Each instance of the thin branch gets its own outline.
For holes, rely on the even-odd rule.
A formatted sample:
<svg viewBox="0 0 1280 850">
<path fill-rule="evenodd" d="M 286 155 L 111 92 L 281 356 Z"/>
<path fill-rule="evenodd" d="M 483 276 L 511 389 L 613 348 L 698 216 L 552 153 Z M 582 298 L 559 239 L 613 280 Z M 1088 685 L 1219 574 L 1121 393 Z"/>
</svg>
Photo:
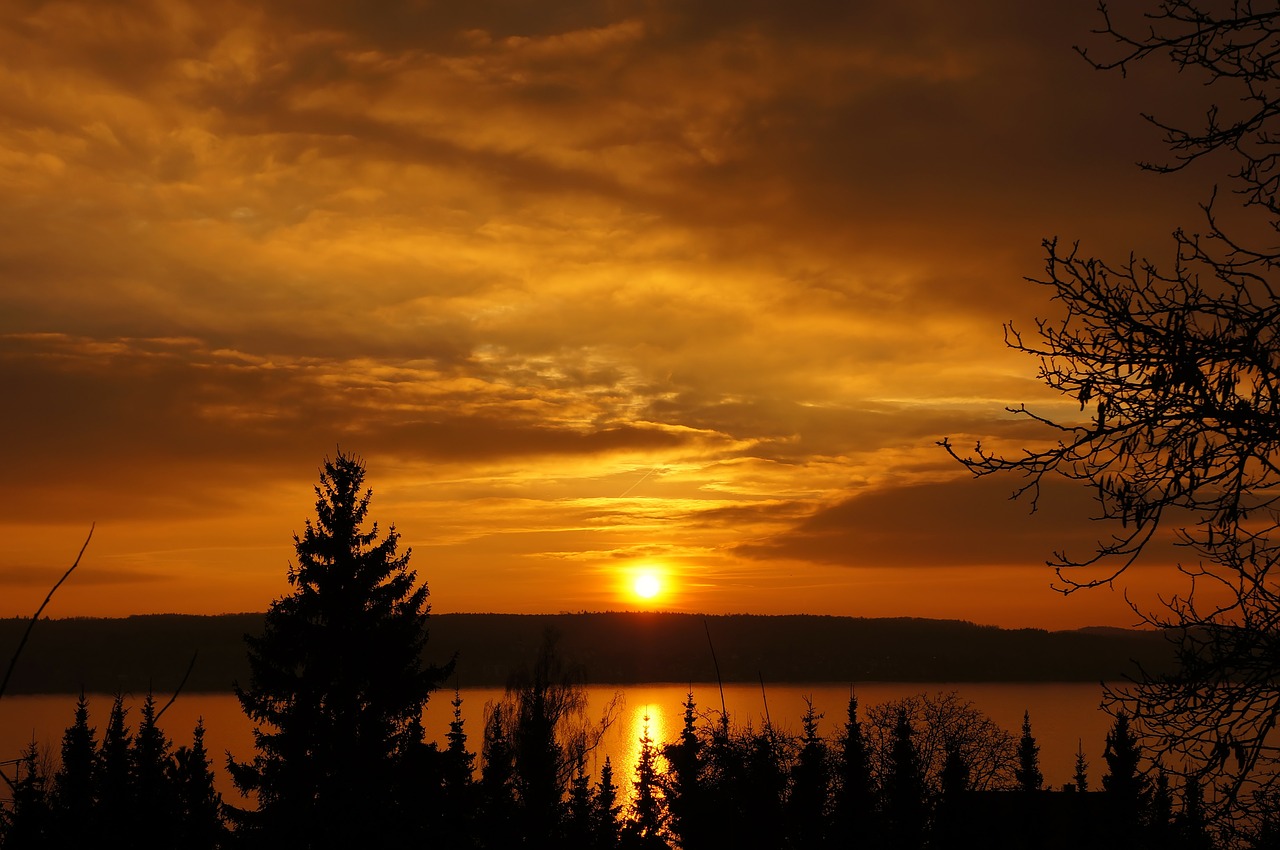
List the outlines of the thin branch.
<svg viewBox="0 0 1280 850">
<path fill-rule="evenodd" d="M 196 663 L 198 655 L 198 651 L 193 654 L 187 670 L 177 688 L 166 703 L 155 716 L 155 720 L 158 721 L 168 708 L 174 703 L 184 687 Z"/>
<path fill-rule="evenodd" d="M 17 662 L 39 617 L 50 602 L 54 594 L 78 566 L 93 534 L 96 524 L 91 524 L 91 528 L 82 546 L 73 563 L 63 575 L 53 586 L 35 613 L 30 619 L 17 648 L 11 658 L 3 680 L 0 684 L 0 698 L 3 697 Z"/>
</svg>

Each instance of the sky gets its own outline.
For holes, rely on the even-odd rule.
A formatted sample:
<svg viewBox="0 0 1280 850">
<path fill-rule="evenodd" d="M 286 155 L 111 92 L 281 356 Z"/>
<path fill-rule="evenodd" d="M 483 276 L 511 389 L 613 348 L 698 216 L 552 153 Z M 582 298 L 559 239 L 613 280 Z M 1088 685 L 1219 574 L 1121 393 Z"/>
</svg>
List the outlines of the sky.
<svg viewBox="0 0 1280 850">
<path fill-rule="evenodd" d="M 1041 285 L 1045 238 L 1057 237 L 1092 256 L 1169 258 L 1174 228 L 1198 224 L 1210 172 L 1157 176 L 1135 166 L 1162 155 L 1160 134 L 1140 116 L 1185 117 L 1198 95 L 1197 82 L 1156 61 L 1123 75 L 1092 70 L 1072 46 L 1107 55 L 1093 0 L 883 0 L 777 3 L 760 0 L 547 0 L 543 2 L 35 2 L 0 0 L 0 439 L 0 616 L 30 616 L 94 527 L 82 564 L 45 611 L 53 617 L 258 611 L 285 592 L 294 534 L 313 513 L 319 467 L 339 450 L 364 458 L 379 527 L 396 526 L 437 612 L 681 611 L 943 617 L 1021 628 L 1133 624 L 1124 591 L 1139 601 L 1168 586 L 1168 561 L 1139 565 L 1122 585 L 1063 597 L 1044 561 L 1057 549 L 1083 553 L 1099 533 L 1086 492 L 1050 486 L 1040 512 L 1007 498 L 1018 481 L 974 479 L 935 444 L 1031 446 L 1045 434 L 1005 412 L 1013 404 L 1068 419 L 1079 410 L 1039 385 L 1036 362 L 1004 347 L 1003 323 L 1027 330 L 1055 309 Z M 658 575 L 663 590 L 642 601 L 628 587 L 642 571 Z"/>
</svg>

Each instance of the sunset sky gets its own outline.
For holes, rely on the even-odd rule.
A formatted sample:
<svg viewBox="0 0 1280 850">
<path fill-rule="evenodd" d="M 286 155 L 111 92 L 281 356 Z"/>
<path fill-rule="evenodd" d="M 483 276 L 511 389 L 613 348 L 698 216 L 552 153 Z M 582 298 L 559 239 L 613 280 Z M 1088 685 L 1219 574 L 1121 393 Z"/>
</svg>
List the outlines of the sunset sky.
<svg viewBox="0 0 1280 850">
<path fill-rule="evenodd" d="M 945 435 L 966 448 L 981 436 L 1014 448 L 1042 436 L 1003 411 L 1017 402 L 1068 418 L 1075 406 L 1045 394 L 1032 360 L 1006 351 L 1000 325 L 1052 314 L 1045 290 L 1023 280 L 1043 270 L 1042 238 L 1058 236 L 1092 255 L 1170 257 L 1174 227 L 1197 227 L 1212 171 L 1160 177 L 1134 167 L 1164 151 L 1142 111 L 1183 118 L 1198 81 L 1155 62 L 1126 77 L 1092 70 L 1071 46 L 1107 51 L 1092 0 L 802 2 L 643 0 L 516 2 L 0 2 L 0 432 L 6 453 L 0 478 L 0 616 L 30 615 L 97 522 L 83 565 L 50 605 L 49 616 L 258 611 L 285 591 L 293 535 L 312 513 L 319 466 L 340 447 L 366 459 L 376 520 L 397 525 L 438 611 L 547 612 L 655 607 L 683 611 L 950 617 L 1008 626 L 1130 625 L 1120 588 L 1062 598 L 1043 562 L 1058 547 L 1081 552 L 1102 529 L 1084 524 L 1089 496 L 1064 486 L 1037 515 L 1006 499 L 1016 481 L 974 481 L 934 444 Z M 641 570 L 657 571 L 663 588 L 647 602 L 626 589 Z"/>
</svg>

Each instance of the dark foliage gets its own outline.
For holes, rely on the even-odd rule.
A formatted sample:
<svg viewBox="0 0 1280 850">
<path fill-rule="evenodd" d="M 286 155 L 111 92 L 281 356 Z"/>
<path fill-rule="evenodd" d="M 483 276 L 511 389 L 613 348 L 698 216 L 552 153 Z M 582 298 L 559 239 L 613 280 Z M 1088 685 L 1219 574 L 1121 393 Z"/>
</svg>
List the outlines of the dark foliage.
<svg viewBox="0 0 1280 850">
<path fill-rule="evenodd" d="M 658 780 L 659 771 L 657 763 L 658 754 L 649 735 L 649 718 L 645 716 L 634 785 L 635 793 L 630 816 L 622 828 L 621 847 L 638 850 L 663 850 L 668 847 L 665 837 L 665 809 Z"/>
<path fill-rule="evenodd" d="M 0 823 L 0 832 L 5 850 L 37 850 L 48 847 L 55 839 L 56 826 L 47 788 L 47 774 L 45 762 L 37 742 L 32 741 L 23 751 L 17 765 L 17 777 L 11 787 L 12 801 Z"/>
<path fill-rule="evenodd" d="M 524 810 L 533 774 L 519 779 L 514 699 L 489 707 L 483 769 L 476 779 L 456 697 L 453 721 L 441 747 L 426 746 L 427 760 L 405 763 L 397 779 L 424 820 L 410 845 L 493 850 L 524 847 L 614 850 L 621 848 L 880 848 L 1095 848 L 1182 850 L 1213 850 L 1200 788 L 1144 777 L 1142 748 L 1126 721 L 1119 719 L 1106 738 L 1104 792 L 1044 791 L 1029 795 L 1008 777 L 999 790 L 976 790 L 964 730 L 985 726 L 971 711 L 934 713 L 931 723 L 913 721 L 920 704 L 964 706 L 961 700 L 923 696 L 872 707 L 869 715 L 893 717 L 885 749 L 866 747 L 856 699 L 851 698 L 846 723 L 832 741 L 819 736 L 819 714 L 810 706 L 796 735 L 770 727 L 736 727 L 719 715 L 699 715 L 690 694 L 680 735 L 659 751 L 646 731 L 639 741 L 639 761 L 625 806 L 608 758 L 592 785 L 587 750 L 579 750 L 553 818 L 537 819 Z M 120 812 L 107 812 L 96 789 L 82 818 L 100 826 L 90 840 L 113 845 L 166 848 L 252 848 L 259 845 L 259 833 L 227 834 L 205 746 L 203 724 L 197 725 L 190 745 L 177 747 L 148 729 L 153 708 L 141 705 L 137 730 L 128 729 L 125 706 L 115 701 L 103 744 L 94 751 L 90 770 L 95 776 L 105 762 L 107 740 L 125 741 L 126 791 L 108 798 Z M 76 770 L 60 769 L 51 781 L 40 750 L 33 744 L 23 756 L 16 804 L 0 808 L 0 848 L 77 846 L 66 802 L 74 797 Z M 86 704 L 80 703 L 64 738 L 71 753 L 93 735 Z M 939 770 L 932 780 L 920 745 L 932 736 L 943 743 Z M 365 822 L 367 847 L 383 841 L 383 822 Z M 1273 834 L 1268 823 L 1246 837 L 1263 847 Z M 132 822 L 130 833 L 108 832 L 102 824 Z M 147 764 L 163 752 L 159 775 Z M 157 784 L 143 794 L 149 772 Z"/>
<path fill-rule="evenodd" d="M 816 711 L 811 700 L 806 698 L 806 711 L 802 718 L 802 731 L 799 750 L 790 774 L 790 790 L 787 800 L 785 819 L 788 845 L 797 848 L 816 848 L 824 845 L 826 837 L 826 808 L 830 794 L 831 760 L 826 741 L 818 735 L 818 722 L 823 716 Z"/>
<path fill-rule="evenodd" d="M 580 668 L 567 664 L 558 651 L 556 633 L 546 632 L 533 666 L 518 671 L 511 677 L 502 701 L 487 708 L 485 725 L 483 791 L 489 812 L 487 828 L 499 833 L 515 831 L 530 846 L 554 846 L 563 841 L 569 812 L 569 790 L 575 774 L 614 720 L 621 696 L 615 696 L 598 723 L 587 718 L 587 691 Z"/>
<path fill-rule="evenodd" d="M 176 817 L 173 834 L 176 846 L 193 850 L 212 850 L 223 845 L 226 836 L 221 795 L 215 790 L 213 768 L 204 744 L 205 729 L 201 718 L 194 729 L 191 746 L 180 746 L 173 754 L 166 768 L 166 775 L 176 806 Z"/>
<path fill-rule="evenodd" d="M 1015 777 L 1018 785 L 1022 790 L 1035 791 L 1041 790 L 1043 783 L 1043 775 L 1040 769 L 1039 758 L 1040 749 L 1032 733 L 1029 712 L 1024 712 L 1022 730 L 1017 749 L 1018 764 L 1015 770 Z"/>
<path fill-rule="evenodd" d="M 717 832 L 707 783 L 707 767 L 703 736 L 699 733 L 697 707 L 691 690 L 684 704 L 683 721 L 679 738 L 662 749 L 667 768 L 662 781 L 670 820 L 673 830 L 682 837 L 682 846 L 687 850 L 712 847 Z"/>
<path fill-rule="evenodd" d="M 45 756 L 34 744 L 23 754 L 12 805 L 6 810 L 0 807 L 0 822 L 4 822 L 0 843 L 6 850 L 23 847 L 69 848 L 97 844 L 143 848 L 207 850 L 228 845 L 221 799 L 214 787 L 214 775 L 203 744 L 203 724 L 195 726 L 192 745 L 174 749 L 157 724 L 158 712 L 150 696 L 143 702 L 136 734 L 127 725 L 128 710 L 121 697 L 114 698 L 102 743 L 96 745 L 94 729 L 89 722 L 89 704 L 83 695 L 77 701 L 72 724 L 64 731 L 59 767 L 50 775 Z"/>
<path fill-rule="evenodd" d="M 906 850 L 922 847 L 924 843 L 926 816 L 926 793 L 919 753 L 914 740 L 915 733 L 905 707 L 898 710 L 887 762 L 883 772 L 883 806 L 885 833 L 889 846 Z"/>
<path fill-rule="evenodd" d="M 875 803 L 875 790 L 871 757 L 858 714 L 857 696 L 851 695 L 847 706 L 847 719 L 840 737 L 836 744 L 837 761 L 834 767 L 835 781 L 831 832 L 836 846 L 851 846 L 859 836 L 869 847 L 878 844 L 880 830 L 878 814 Z"/>
<path fill-rule="evenodd" d="M 94 728 L 89 725 L 89 706 L 85 695 L 81 693 L 76 705 L 73 724 L 66 729 L 62 740 L 60 766 L 54 778 L 54 791 L 52 804 L 63 839 L 68 845 L 78 845 L 87 841 L 97 833 L 95 789 L 95 769 L 97 746 Z"/>
<path fill-rule="evenodd" d="M 1074 790 L 1082 793 L 1089 791 L 1088 770 L 1088 762 L 1085 756 L 1083 746 L 1083 740 L 1078 741 L 1078 747 L 1075 762 L 1072 785 Z"/>
<path fill-rule="evenodd" d="M 261 636 L 247 636 L 250 684 L 235 689 L 244 711 L 255 724 L 256 755 L 249 762 L 229 761 L 230 772 L 239 790 L 256 797 L 258 808 L 237 813 L 238 828 L 274 847 L 390 846 L 417 834 L 420 802 L 410 796 L 413 784 L 433 785 L 434 779 L 400 782 L 411 766 L 426 767 L 431 761 L 421 734 L 421 716 L 429 697 L 450 671 L 423 663 L 429 609 L 427 587 L 409 567 L 409 552 L 398 554 L 399 535 L 392 526 L 381 540 L 377 524 L 364 530 L 372 491 L 364 489 L 365 469 L 359 458 L 341 453 L 324 465 L 316 492 L 316 516 L 294 540 L 297 561 L 287 573 L 293 592 L 271 603 Z M 377 836 L 369 835 L 369 824 L 379 824 Z"/>
<path fill-rule="evenodd" d="M 1151 789 L 1149 780 L 1142 771 L 1142 751 L 1127 714 L 1122 712 L 1117 715 L 1113 726 L 1106 736 L 1104 755 L 1107 771 L 1102 780 L 1103 791 L 1107 796 L 1121 841 L 1136 841 L 1141 823 L 1145 820 L 1150 803 Z"/>
</svg>

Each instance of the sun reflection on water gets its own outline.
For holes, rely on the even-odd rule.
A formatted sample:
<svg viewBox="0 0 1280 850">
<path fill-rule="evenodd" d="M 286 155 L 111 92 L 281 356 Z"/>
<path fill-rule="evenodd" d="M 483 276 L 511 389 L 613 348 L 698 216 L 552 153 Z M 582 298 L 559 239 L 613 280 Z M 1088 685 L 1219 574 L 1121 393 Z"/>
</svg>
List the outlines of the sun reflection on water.
<svg viewBox="0 0 1280 850">
<path fill-rule="evenodd" d="M 670 707 L 655 703 L 646 703 L 627 707 L 620 720 L 626 723 L 627 746 L 618 750 L 617 760 L 612 762 L 614 782 L 619 787 L 619 800 L 627 807 L 635 794 L 634 784 L 642 746 L 641 740 L 647 730 L 653 748 L 658 755 L 655 759 L 655 769 L 659 774 L 665 773 L 666 763 L 660 754 L 662 748 L 667 742 L 667 725 L 665 716 Z"/>
</svg>

